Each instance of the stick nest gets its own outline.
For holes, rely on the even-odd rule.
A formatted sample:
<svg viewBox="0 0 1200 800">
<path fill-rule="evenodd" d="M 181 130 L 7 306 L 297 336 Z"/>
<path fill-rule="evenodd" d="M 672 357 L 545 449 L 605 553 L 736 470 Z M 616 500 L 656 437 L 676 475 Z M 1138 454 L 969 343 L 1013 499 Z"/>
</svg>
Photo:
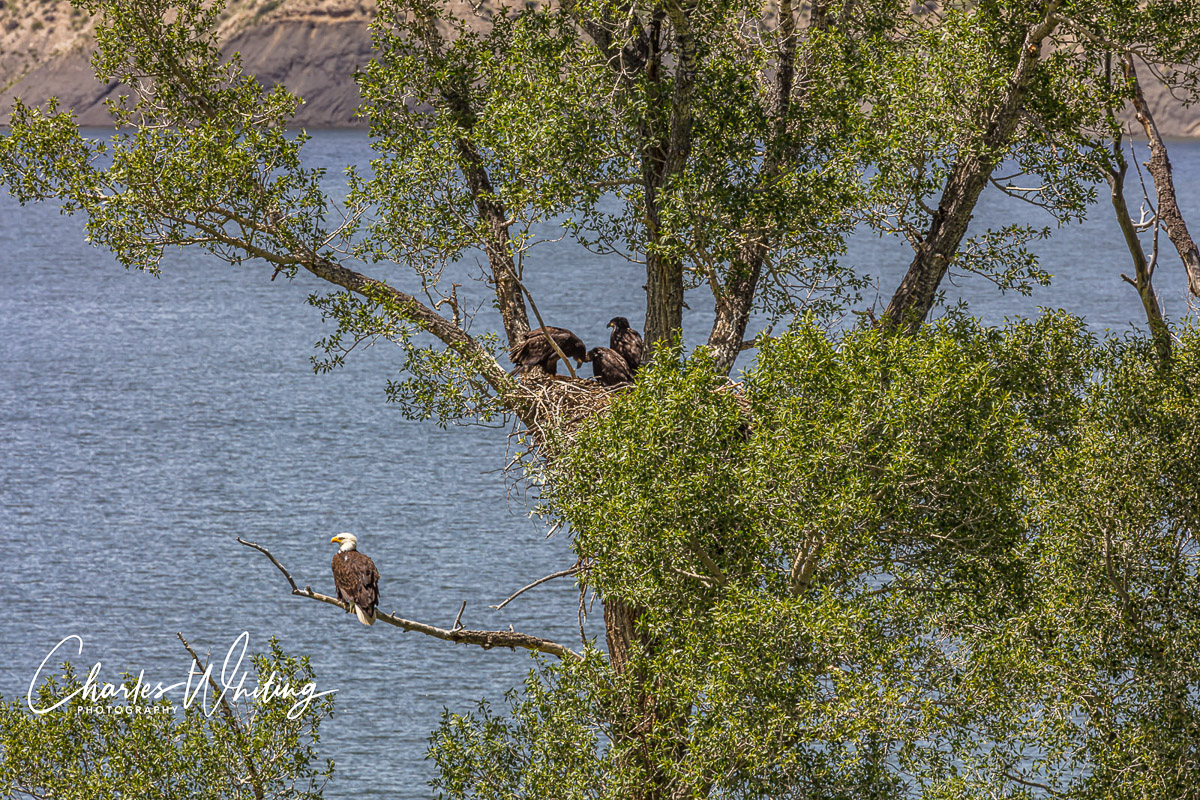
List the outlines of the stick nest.
<svg viewBox="0 0 1200 800">
<path fill-rule="evenodd" d="M 547 447 L 549 436 L 564 437 L 569 443 L 588 419 L 607 410 L 614 398 L 632 388 L 632 383 L 608 388 L 597 381 L 535 372 L 516 375 L 517 390 L 513 393 L 513 399 L 528 406 L 533 423 L 531 429 L 540 447 Z"/>
<path fill-rule="evenodd" d="M 632 388 L 632 384 L 607 387 L 594 380 L 587 380 L 538 372 L 530 372 L 514 376 L 518 387 L 512 397 L 532 409 L 533 424 L 530 431 L 541 449 L 552 448 L 555 442 L 559 445 L 568 444 L 587 421 L 596 415 L 605 413 L 613 400 Z M 729 382 L 713 389 L 733 396 L 749 431 L 752 417 L 750 404 L 744 395 L 741 382 Z"/>
</svg>

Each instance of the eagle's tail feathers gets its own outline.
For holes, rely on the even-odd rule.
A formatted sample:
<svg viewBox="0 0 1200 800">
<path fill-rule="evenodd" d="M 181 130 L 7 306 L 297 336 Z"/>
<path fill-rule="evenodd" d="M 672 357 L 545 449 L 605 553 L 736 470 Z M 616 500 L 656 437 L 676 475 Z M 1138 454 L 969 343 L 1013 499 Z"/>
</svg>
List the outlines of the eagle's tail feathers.
<svg viewBox="0 0 1200 800">
<path fill-rule="evenodd" d="M 365 625 L 374 625 L 375 617 L 373 613 L 368 613 L 356 604 L 353 605 L 354 611 L 360 622 Z"/>
</svg>

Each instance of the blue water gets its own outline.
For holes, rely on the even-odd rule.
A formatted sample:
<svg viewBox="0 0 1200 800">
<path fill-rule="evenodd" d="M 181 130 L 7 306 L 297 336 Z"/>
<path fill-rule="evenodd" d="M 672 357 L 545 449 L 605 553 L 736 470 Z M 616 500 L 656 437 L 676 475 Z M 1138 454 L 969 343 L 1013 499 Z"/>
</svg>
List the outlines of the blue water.
<svg viewBox="0 0 1200 800">
<path fill-rule="evenodd" d="M 564 538 L 547 538 L 503 473 L 509 430 L 410 423 L 384 401 L 384 384 L 396 372 L 399 356 L 385 344 L 354 354 L 343 369 L 317 377 L 309 364 L 313 343 L 329 332 L 304 298 L 325 288 L 310 277 L 269 282 L 270 269 L 254 263 L 234 268 L 189 251 L 169 254 L 161 278 L 123 271 L 108 254 L 84 244 L 81 223 L 48 206 L 21 207 L 0 195 L 0 537 L 8 551 L 0 570 L 0 594 L 7 600 L 0 632 L 0 695 L 22 698 L 42 657 L 67 634 L 84 637 L 83 665 L 103 660 L 102 679 L 145 668 L 149 680 L 177 681 L 186 675 L 189 658 L 174 637 L 181 630 L 199 650 L 222 656 L 243 630 L 256 650 L 276 635 L 289 651 L 311 653 L 321 689 L 337 689 L 337 714 L 327 726 L 321 752 L 338 763 L 328 798 L 416 798 L 429 796 L 425 742 L 443 707 L 467 711 L 481 695 L 496 699 L 530 668 L 526 654 L 458 646 L 381 625 L 368 629 L 325 605 L 291 597 L 282 578 L 263 557 L 234 543 L 236 535 L 266 543 L 301 583 L 331 592 L 329 536 L 351 530 L 380 567 L 383 608 L 448 628 L 464 600 L 468 627 L 508 627 L 577 644 L 577 592 L 569 580 L 546 583 L 498 613 L 486 608 L 523 584 L 573 563 Z M 1000 294 L 976 278 L 950 288 L 989 321 L 1059 305 L 1085 315 L 1097 330 L 1123 331 L 1141 318 L 1137 295 L 1118 276 L 1132 268 L 1106 202 L 1088 224 L 1068 228 L 1037 245 L 1056 281 L 1030 298 Z M 618 313 L 641 322 L 641 269 L 561 243 L 536 250 L 527 266 L 531 288 L 548 323 L 570 325 L 590 344 L 607 339 L 604 323 Z M 864 236 L 853 241 L 848 258 L 877 277 L 883 304 L 911 255 L 902 243 Z M 321 132 L 306 148 L 311 164 L 337 172 L 344 161 L 366 159 L 366 137 L 357 132 Z M 1172 152 L 1184 212 L 1200 232 L 1200 144 L 1176 143 Z M 1169 315 L 1187 310 L 1183 270 L 1166 241 L 1157 283 Z M 686 320 L 691 342 L 702 340 L 711 321 L 711 304 L 697 291 Z M 976 225 L 1002 220 L 1014 207 L 1003 197 L 984 196 Z M 371 270 L 412 289 L 398 268 Z M 487 295 L 479 285 L 468 287 L 476 304 Z"/>
</svg>

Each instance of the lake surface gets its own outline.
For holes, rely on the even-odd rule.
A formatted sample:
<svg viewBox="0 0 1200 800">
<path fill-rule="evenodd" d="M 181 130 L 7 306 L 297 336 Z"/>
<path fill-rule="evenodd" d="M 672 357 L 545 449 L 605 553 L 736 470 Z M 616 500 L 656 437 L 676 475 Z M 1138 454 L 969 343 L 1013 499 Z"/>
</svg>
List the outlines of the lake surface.
<svg viewBox="0 0 1200 800">
<path fill-rule="evenodd" d="M 289 652 L 311 654 L 320 689 L 337 689 L 337 712 L 325 728 L 320 752 L 338 764 L 327 798 L 417 798 L 430 796 L 425 747 L 444 707 L 463 712 L 519 683 L 531 664 L 527 654 L 459 646 L 382 625 L 368 628 L 322 604 L 289 596 L 284 580 L 263 557 L 236 544 L 239 535 L 268 545 L 301 584 L 332 593 L 330 536 L 352 530 L 381 569 L 382 608 L 447 628 L 465 599 L 467 627 L 515 629 L 577 644 L 577 589 L 568 581 L 550 581 L 499 612 L 488 609 L 518 587 L 573 563 L 565 537 L 548 539 L 502 472 L 509 430 L 409 422 L 384 401 L 384 383 L 396 373 L 399 357 L 384 345 L 353 354 L 343 369 L 317 377 L 310 364 L 313 343 L 329 332 L 305 298 L 326 288 L 311 277 L 269 282 L 270 269 L 254 263 L 233 268 L 189 251 L 169 255 L 161 278 L 123 271 L 108 254 L 85 245 L 81 221 L 61 216 L 53 206 L 22 207 L 0 194 L 0 537 L 8 549 L 0 569 L 0 594 L 8 599 L 0 632 L 0 695 L 22 699 L 41 660 L 65 635 L 84 639 L 83 666 L 103 661 L 102 680 L 143 669 L 151 681 L 185 678 L 190 660 L 174 636 L 178 631 L 220 659 L 243 630 L 258 651 L 275 635 Z M 989 322 L 1059 306 L 1085 315 L 1095 329 L 1121 332 L 1142 318 L 1138 297 L 1118 276 L 1133 270 L 1103 193 L 1095 218 L 1036 245 L 1055 281 L 1032 296 L 1002 295 L 977 278 L 949 287 Z M 589 343 L 607 341 L 606 320 L 621 314 L 642 326 L 642 269 L 562 243 L 535 251 L 526 270 L 546 321 L 570 326 Z M 863 236 L 853 241 L 848 258 L 877 277 L 882 305 L 906 268 L 911 253 L 903 243 Z M 318 132 L 306 149 L 310 163 L 337 175 L 347 159 L 364 162 L 369 152 L 362 132 Z M 1180 142 L 1171 149 L 1183 212 L 1200 233 L 1200 144 Z M 1187 308 L 1183 269 L 1165 238 L 1157 285 L 1168 313 L 1178 318 Z M 702 341 L 711 321 L 711 307 L 697 291 L 686 320 L 690 342 Z M 977 227 L 1004 219 L 1014 205 L 1005 197 L 986 195 L 976 215 Z M 601 633 L 598 605 L 588 635 Z M 483 287 L 467 287 L 478 304 Z"/>
</svg>

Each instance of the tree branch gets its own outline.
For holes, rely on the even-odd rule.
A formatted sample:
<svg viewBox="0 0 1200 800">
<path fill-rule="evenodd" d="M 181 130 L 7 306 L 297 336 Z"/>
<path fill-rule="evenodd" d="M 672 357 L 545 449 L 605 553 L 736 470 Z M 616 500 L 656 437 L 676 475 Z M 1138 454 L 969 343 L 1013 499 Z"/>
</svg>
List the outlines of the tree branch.
<svg viewBox="0 0 1200 800">
<path fill-rule="evenodd" d="M 581 655 L 561 644 L 531 635 L 512 631 L 476 630 L 461 628 L 449 630 L 399 617 L 376 609 L 376 619 L 407 631 L 420 633 L 450 642 L 480 646 L 486 650 L 495 647 L 521 648 L 551 654 L 563 659 L 583 660 Z M 290 573 L 265 546 L 236 537 L 240 544 L 263 553 L 284 576 L 290 585 L 292 594 L 326 603 L 344 610 L 345 606 L 336 598 L 316 592 L 307 586 L 300 590 Z"/>
<path fill-rule="evenodd" d="M 779 21 L 776 37 L 777 41 L 770 132 L 764 147 L 763 163 L 756 178 L 756 192 L 765 192 L 793 167 L 802 145 L 802 138 L 793 131 L 792 108 L 805 99 L 809 82 L 796 80 L 797 72 L 807 73 L 816 69 L 820 48 L 809 49 L 799 58 L 796 13 L 792 0 L 781 0 L 778 7 Z M 743 339 L 764 269 L 768 267 L 769 252 L 777 240 L 770 234 L 769 213 L 750 220 L 753 231 L 733 262 L 724 286 L 715 291 L 715 314 L 707 345 L 721 373 L 728 375 L 740 353 L 748 349 Z M 825 31 L 839 22 L 830 16 L 827 0 L 815 0 L 810 7 L 809 34 Z M 842 13 L 850 14 L 855 0 L 846 0 Z"/>
<path fill-rule="evenodd" d="M 247 749 L 243 731 L 240 725 L 237 714 L 231 706 L 226 696 L 226 692 L 219 687 L 210 672 L 207 680 L 215 693 L 222 710 L 238 742 L 241 755 L 248 772 L 248 776 L 255 800 L 262 800 L 265 796 L 260 776 L 252 758 Z M 205 665 L 201 664 L 200 659 L 181 632 L 177 632 L 177 636 L 196 664 L 203 674 Z"/>
<path fill-rule="evenodd" d="M 976 142 L 960 147 L 944 185 L 941 198 L 927 230 L 916 247 L 916 254 L 899 286 L 894 293 L 880 319 L 885 328 L 912 334 L 920 328 L 934 304 L 941 283 L 962 242 L 980 194 L 997 166 L 1003 161 L 1021 120 L 1028 90 L 1037 71 L 1043 43 L 1061 22 L 1058 12 L 1061 0 L 1049 0 L 1041 21 L 1026 30 L 1016 63 L 1004 89 L 994 100 L 988 112 L 986 128 Z"/>
<path fill-rule="evenodd" d="M 294 251 L 282 254 L 233 235 L 217 224 L 211 224 L 203 219 L 173 215 L 163 211 L 159 212 L 164 219 L 192 227 L 227 245 L 254 257 L 260 258 L 278 267 L 301 266 L 318 278 L 377 302 L 390 302 L 395 310 L 471 362 L 473 366 L 490 386 L 502 395 L 510 395 L 513 384 L 507 372 L 470 334 L 410 294 L 403 292 L 380 280 L 372 278 L 328 259 L 314 251 L 289 241 L 290 237 L 271 222 L 259 223 L 219 209 L 212 209 L 231 221 L 273 237 Z M 514 412 L 524 420 L 521 408 L 513 408 Z M 107 198 L 98 195 L 94 200 L 104 202 Z"/>
<path fill-rule="evenodd" d="M 1135 267 L 1136 280 L 1122 274 L 1122 278 L 1136 289 L 1139 294 L 1155 346 L 1160 365 L 1166 368 L 1170 364 L 1172 353 L 1169 329 L 1163 316 L 1152 282 L 1153 269 L 1158 257 L 1158 217 L 1155 216 L 1152 258 L 1148 260 L 1138 235 L 1138 226 L 1131 218 L 1124 196 L 1124 183 L 1128 165 L 1123 152 L 1123 137 L 1116 122 L 1114 109 L 1109 108 L 1107 112 L 1109 124 L 1115 131 L 1112 146 L 1113 159 L 1115 167 L 1106 168 L 1105 176 L 1110 188 L 1110 200 L 1115 212 L 1117 222 L 1125 241 Z M 1106 70 L 1110 69 L 1110 64 L 1106 61 Z"/>
<path fill-rule="evenodd" d="M 715 581 L 721 586 L 724 587 L 728 585 L 728 580 L 723 572 L 703 547 L 696 536 L 693 533 L 688 540 L 688 546 L 699 559 Z"/>
<path fill-rule="evenodd" d="M 553 350 L 562 361 L 566 367 L 572 378 L 578 377 L 573 366 L 549 331 L 531 294 L 522 281 L 514 277 L 518 286 L 528 299 L 542 334 L 550 345 Z"/>
<path fill-rule="evenodd" d="M 1158 200 L 1158 215 L 1168 235 L 1178 252 L 1187 273 L 1189 289 L 1193 296 L 1200 297 L 1200 250 L 1191 236 L 1178 205 L 1173 179 L 1173 173 L 1166 146 L 1160 135 L 1136 74 L 1132 55 L 1127 51 L 1121 55 L 1125 76 L 1132 89 L 1132 99 L 1137 119 L 1142 126 L 1149 140 L 1151 157 L 1147 165 L 1154 182 Z"/>
<path fill-rule="evenodd" d="M 573 575 L 585 569 L 578 561 L 573 567 L 547 575 L 519 589 L 499 604 L 490 606 L 493 610 L 501 610 L 512 601 L 525 592 L 553 579 Z"/>
</svg>

